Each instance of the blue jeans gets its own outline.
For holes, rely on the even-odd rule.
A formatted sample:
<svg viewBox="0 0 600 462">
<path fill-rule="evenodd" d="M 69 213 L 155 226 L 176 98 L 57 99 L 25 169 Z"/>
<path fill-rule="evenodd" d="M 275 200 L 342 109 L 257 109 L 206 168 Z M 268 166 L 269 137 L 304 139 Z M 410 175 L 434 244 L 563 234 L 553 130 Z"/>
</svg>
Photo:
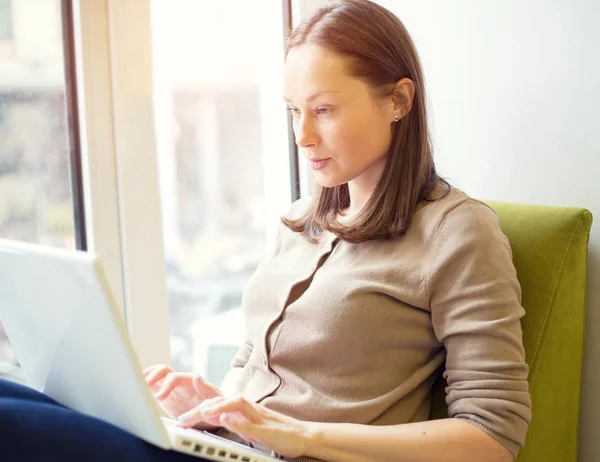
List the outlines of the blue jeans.
<svg viewBox="0 0 600 462">
<path fill-rule="evenodd" d="M 4 462 L 35 462 L 48 461 L 123 462 L 127 461 L 146 462 L 202 462 L 207 460 L 171 451 L 167 451 L 154 446 L 110 424 L 64 407 L 49 397 L 30 388 L 15 383 L 0 379 L 0 460 Z"/>
</svg>

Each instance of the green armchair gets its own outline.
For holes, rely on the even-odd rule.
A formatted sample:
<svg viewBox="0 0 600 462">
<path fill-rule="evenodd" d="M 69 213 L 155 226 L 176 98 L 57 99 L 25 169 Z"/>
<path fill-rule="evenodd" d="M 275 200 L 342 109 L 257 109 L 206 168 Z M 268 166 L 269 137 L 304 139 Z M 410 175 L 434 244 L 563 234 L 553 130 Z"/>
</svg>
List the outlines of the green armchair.
<svg viewBox="0 0 600 462">
<path fill-rule="evenodd" d="M 588 210 L 580 208 L 563 208 L 488 201 L 489 205 L 498 213 L 503 231 L 509 239 L 513 252 L 513 259 L 522 288 L 522 303 L 526 313 L 522 321 L 523 338 L 527 362 L 530 368 L 529 381 L 533 407 L 533 414 L 525 445 L 518 455 L 517 462 L 577 462 L 578 424 L 585 306 L 587 251 L 592 215 Z M 431 419 L 447 417 L 445 400 L 445 381 L 440 376 L 433 389 Z"/>
</svg>

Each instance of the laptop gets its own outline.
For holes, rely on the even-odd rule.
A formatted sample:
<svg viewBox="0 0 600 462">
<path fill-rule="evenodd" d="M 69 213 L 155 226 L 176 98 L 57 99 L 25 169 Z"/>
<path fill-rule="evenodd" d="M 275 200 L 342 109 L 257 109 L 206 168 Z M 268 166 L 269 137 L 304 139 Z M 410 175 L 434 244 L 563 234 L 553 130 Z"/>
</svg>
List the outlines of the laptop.
<svg viewBox="0 0 600 462">
<path fill-rule="evenodd" d="M 0 239 L 0 316 L 28 385 L 44 393 L 67 407 L 110 423 L 160 448 L 173 450 L 215 461 L 260 462 L 281 460 L 262 451 L 198 430 L 175 427 L 175 421 L 161 417 L 160 410 L 143 376 L 141 366 L 129 339 L 128 333 L 97 257 L 88 253 Z"/>
</svg>

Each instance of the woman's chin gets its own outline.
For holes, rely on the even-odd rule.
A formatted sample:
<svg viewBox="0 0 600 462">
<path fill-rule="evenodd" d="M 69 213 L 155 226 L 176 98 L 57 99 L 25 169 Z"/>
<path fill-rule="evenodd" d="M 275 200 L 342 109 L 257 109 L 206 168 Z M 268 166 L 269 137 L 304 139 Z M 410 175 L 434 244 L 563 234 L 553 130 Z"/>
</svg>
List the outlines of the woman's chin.
<svg viewBox="0 0 600 462">
<path fill-rule="evenodd" d="M 324 188 L 332 188 L 342 183 L 330 182 L 315 181 L 318 185 Z"/>
<path fill-rule="evenodd" d="M 315 183 L 324 188 L 332 188 L 348 182 L 338 178 L 328 175 L 323 174 L 320 172 L 315 172 L 314 177 Z"/>
</svg>

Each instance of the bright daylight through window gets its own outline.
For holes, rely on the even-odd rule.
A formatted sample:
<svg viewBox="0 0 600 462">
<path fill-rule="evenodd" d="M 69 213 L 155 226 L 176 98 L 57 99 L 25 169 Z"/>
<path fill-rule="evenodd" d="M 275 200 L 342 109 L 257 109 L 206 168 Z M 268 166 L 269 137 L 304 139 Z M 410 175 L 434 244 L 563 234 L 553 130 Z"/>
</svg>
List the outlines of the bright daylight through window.
<svg viewBox="0 0 600 462">
<path fill-rule="evenodd" d="M 212 383 L 219 383 L 244 335 L 241 308 L 242 292 L 247 281 L 266 254 L 267 225 L 278 201 L 289 202 L 288 169 L 277 167 L 288 158 L 284 107 L 277 81 L 283 62 L 283 32 L 281 10 L 270 2 L 177 0 L 168 2 L 156 0 L 152 4 L 156 125 L 162 208 L 173 367 L 178 370 L 194 370 Z M 276 199 L 266 193 L 272 184 L 281 192 Z M 262 18 L 260 28 L 249 18 Z"/>
</svg>

